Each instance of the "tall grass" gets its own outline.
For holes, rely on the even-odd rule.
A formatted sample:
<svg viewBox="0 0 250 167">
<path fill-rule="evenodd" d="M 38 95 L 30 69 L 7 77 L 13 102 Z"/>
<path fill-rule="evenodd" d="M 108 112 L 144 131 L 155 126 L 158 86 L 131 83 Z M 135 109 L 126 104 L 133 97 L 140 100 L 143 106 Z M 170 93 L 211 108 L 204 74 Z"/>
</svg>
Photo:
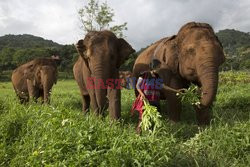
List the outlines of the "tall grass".
<svg viewBox="0 0 250 167">
<path fill-rule="evenodd" d="M 85 115 L 81 113 L 81 100 L 79 90 L 74 80 L 67 80 L 65 81 L 60 81 L 54 86 L 50 105 L 43 105 L 34 103 L 27 105 L 20 105 L 17 99 L 10 83 L 0 83 L 0 166 L 250 166 L 250 99 L 250 83 L 228 84 L 220 84 L 216 101 L 213 108 L 213 119 L 210 126 L 204 127 L 198 127 L 196 124 L 195 113 L 190 106 L 183 106 L 182 121 L 178 123 L 173 123 L 169 121 L 167 115 L 162 115 L 163 123 L 162 127 L 157 129 L 154 136 L 148 133 L 144 133 L 140 136 L 135 133 L 135 129 L 137 122 L 136 116 L 132 117 L 129 112 L 133 101 L 135 99 L 133 91 L 122 90 L 122 117 L 120 121 L 113 121 L 109 120 L 108 116 L 102 117 L 98 117 L 90 113 Z M 162 110 L 168 105 L 162 102 Z"/>
</svg>

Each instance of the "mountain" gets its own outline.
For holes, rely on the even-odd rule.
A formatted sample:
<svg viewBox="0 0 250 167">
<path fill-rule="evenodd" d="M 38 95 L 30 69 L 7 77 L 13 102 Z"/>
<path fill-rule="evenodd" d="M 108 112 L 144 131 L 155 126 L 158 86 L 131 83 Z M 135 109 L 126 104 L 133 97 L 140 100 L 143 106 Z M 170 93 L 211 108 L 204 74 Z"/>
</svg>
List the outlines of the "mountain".
<svg viewBox="0 0 250 167">
<path fill-rule="evenodd" d="M 47 40 L 41 37 L 39 37 L 32 35 L 26 34 L 22 34 L 24 35 L 9 35 L 1 36 L 0 39 L 0 72 L 3 71 L 8 70 L 12 70 L 18 66 L 27 62 L 35 58 L 42 57 L 50 57 L 53 55 L 57 55 L 60 57 L 61 61 L 59 68 L 62 71 L 72 71 L 73 64 L 78 55 L 74 46 L 75 45 L 61 45 L 51 40 Z"/>
<path fill-rule="evenodd" d="M 238 31 L 239 30 L 229 29 L 224 29 L 226 30 L 221 30 L 217 33 L 216 34 L 221 42 L 225 53 L 226 59 L 225 63 L 221 66 L 221 69 L 226 70 L 250 70 L 250 33 Z"/>
<path fill-rule="evenodd" d="M 72 71 L 73 64 L 78 57 L 78 55 L 74 46 L 75 45 L 61 45 L 51 40 L 47 40 L 43 38 L 32 35 L 26 34 L 21 35 L 7 35 L 0 37 L 0 71 L 11 70 L 24 63 L 35 58 L 40 57 L 49 57 L 52 55 L 59 55 L 62 61 L 59 70 L 64 71 Z M 226 56 L 226 61 L 221 67 L 222 70 L 231 70 L 229 69 L 238 70 L 250 70 L 250 33 L 242 32 L 237 30 L 231 29 L 226 29 L 218 31 L 216 34 L 223 45 Z M 134 62 L 137 57 L 145 48 L 142 48 L 141 50 L 131 56 L 129 60 L 124 63 L 121 68 L 123 70 L 132 70 Z"/>
<path fill-rule="evenodd" d="M 237 30 L 231 29 L 224 29 L 226 30 L 221 30 L 218 32 L 216 34 L 221 42 L 223 46 L 225 52 L 231 56 L 236 56 L 237 54 L 237 49 L 242 48 L 249 48 L 250 46 L 250 33 L 242 32 Z"/>
<path fill-rule="evenodd" d="M 39 37 L 27 34 L 19 35 L 14 35 L 8 34 L 10 35 L 7 35 L 0 37 L 0 50 L 4 48 L 23 48 L 21 49 L 30 48 L 37 48 L 54 47 L 60 47 L 61 45 L 57 43 L 52 41 L 53 40 L 48 40 L 44 39 L 41 37 Z"/>
</svg>

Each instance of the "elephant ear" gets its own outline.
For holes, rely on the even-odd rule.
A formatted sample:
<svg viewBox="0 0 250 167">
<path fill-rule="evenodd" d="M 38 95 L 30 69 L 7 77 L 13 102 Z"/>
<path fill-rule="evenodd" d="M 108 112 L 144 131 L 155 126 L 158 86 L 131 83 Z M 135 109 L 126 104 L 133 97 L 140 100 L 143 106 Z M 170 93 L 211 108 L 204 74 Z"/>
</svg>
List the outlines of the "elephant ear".
<svg viewBox="0 0 250 167">
<path fill-rule="evenodd" d="M 125 61 L 126 60 L 128 59 L 130 54 L 134 53 L 135 51 L 123 38 L 119 38 L 118 41 L 118 54 L 117 63 L 116 67 L 119 68 Z"/>
<path fill-rule="evenodd" d="M 85 59 L 86 59 L 86 53 L 85 55 L 86 47 L 84 44 L 84 40 L 82 39 L 78 41 L 75 46 L 77 51 L 78 51 L 79 55 Z"/>
<path fill-rule="evenodd" d="M 168 67 L 172 70 L 172 72 L 176 74 L 178 71 L 178 67 L 179 63 L 177 54 L 174 54 L 170 56 L 166 59 L 166 63 Z"/>
<path fill-rule="evenodd" d="M 167 68 L 170 68 L 173 73 L 177 73 L 178 71 L 179 61 L 178 57 L 177 46 L 174 40 L 173 41 L 172 39 L 167 41 L 168 44 L 166 44 L 164 49 L 162 57 L 162 61 L 169 67 Z"/>
</svg>

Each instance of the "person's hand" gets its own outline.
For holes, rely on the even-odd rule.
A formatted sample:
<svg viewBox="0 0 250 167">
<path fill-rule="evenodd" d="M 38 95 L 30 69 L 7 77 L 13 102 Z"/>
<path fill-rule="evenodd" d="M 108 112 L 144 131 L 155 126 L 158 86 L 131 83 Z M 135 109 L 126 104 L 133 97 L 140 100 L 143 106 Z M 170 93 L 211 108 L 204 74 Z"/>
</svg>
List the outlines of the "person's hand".
<svg viewBox="0 0 250 167">
<path fill-rule="evenodd" d="M 141 94 L 141 100 L 145 100 L 146 98 L 144 94 Z"/>
<path fill-rule="evenodd" d="M 180 89 L 179 90 L 178 88 L 177 93 L 185 93 L 186 89 L 184 88 Z"/>
</svg>

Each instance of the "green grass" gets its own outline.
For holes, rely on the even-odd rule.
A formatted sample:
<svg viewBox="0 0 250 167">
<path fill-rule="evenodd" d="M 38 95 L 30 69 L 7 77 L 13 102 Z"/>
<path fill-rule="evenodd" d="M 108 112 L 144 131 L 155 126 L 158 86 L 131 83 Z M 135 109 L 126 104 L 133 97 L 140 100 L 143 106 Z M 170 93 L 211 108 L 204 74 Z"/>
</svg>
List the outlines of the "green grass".
<svg viewBox="0 0 250 167">
<path fill-rule="evenodd" d="M 20 105 L 13 91 L 11 83 L 7 82 L 0 82 L 0 166 L 116 166 L 209 166 L 250 166 L 250 83 L 228 84 L 220 84 L 218 92 L 217 99 L 213 108 L 213 119 L 210 126 L 200 128 L 196 124 L 195 114 L 191 107 L 187 105 L 183 106 L 182 121 L 178 123 L 173 123 L 169 121 L 167 116 L 163 116 L 163 124 L 161 128 L 157 129 L 154 136 L 148 133 L 144 133 L 140 136 L 135 133 L 135 129 L 137 122 L 136 115 L 131 118 L 130 110 L 132 103 L 135 98 L 132 90 L 122 90 L 122 119 L 119 121 L 112 121 L 107 117 L 98 117 L 91 114 L 83 115 L 81 112 L 81 102 L 79 90 L 74 80 L 60 81 L 54 86 L 50 105 L 31 104 L 27 105 Z M 162 103 L 162 109 L 167 104 Z"/>
</svg>

